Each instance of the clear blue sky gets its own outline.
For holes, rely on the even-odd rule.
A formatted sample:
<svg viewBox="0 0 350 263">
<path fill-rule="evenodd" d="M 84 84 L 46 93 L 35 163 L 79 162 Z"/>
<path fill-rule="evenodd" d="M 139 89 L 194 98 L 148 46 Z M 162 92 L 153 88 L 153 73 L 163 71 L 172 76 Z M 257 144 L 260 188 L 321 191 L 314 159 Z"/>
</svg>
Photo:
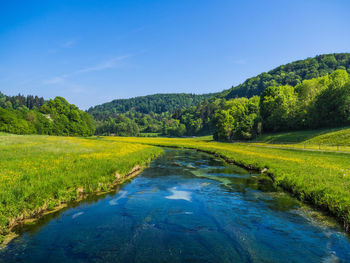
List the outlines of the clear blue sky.
<svg viewBox="0 0 350 263">
<path fill-rule="evenodd" d="M 124 98 L 157 93 L 172 93 L 176 92 L 199 93 L 217 92 L 242 82 L 247 78 L 289 62 L 325 53 L 350 52 L 350 1 L 324 0 L 235 1 L 231 0 L 148 0 L 140 1 L 66 0 L 32 1 L 0 0 L 0 91 L 8 95 L 23 94 L 43 95 L 46 99 L 62 96 L 83 109 L 117 98 Z"/>
</svg>

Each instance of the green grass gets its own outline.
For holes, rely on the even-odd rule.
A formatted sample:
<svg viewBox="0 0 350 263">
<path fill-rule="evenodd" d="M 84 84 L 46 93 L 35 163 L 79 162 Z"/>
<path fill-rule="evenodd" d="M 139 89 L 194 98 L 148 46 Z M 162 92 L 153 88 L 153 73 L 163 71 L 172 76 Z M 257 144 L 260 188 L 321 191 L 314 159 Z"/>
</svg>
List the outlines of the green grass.
<svg viewBox="0 0 350 263">
<path fill-rule="evenodd" d="M 261 147 L 288 148 L 310 150 L 327 151 L 350 152 L 350 128 L 339 128 L 337 129 L 315 130 L 286 132 L 282 133 L 268 134 L 262 136 L 257 139 L 250 142 L 248 144 Z"/>
<path fill-rule="evenodd" d="M 314 137 L 308 140 L 307 143 L 312 144 L 316 144 L 345 145 L 350 145 L 350 128 L 345 128 L 347 129 L 343 129 L 326 133 Z"/>
<path fill-rule="evenodd" d="M 290 192 L 300 200 L 311 203 L 316 206 L 328 211 L 336 217 L 339 221 L 343 222 L 347 230 L 349 230 L 350 220 L 350 154 L 333 152 L 306 151 L 299 149 L 290 149 L 268 148 L 252 144 L 242 143 L 222 143 L 204 140 L 188 139 L 152 138 L 129 138 L 104 138 L 107 140 L 116 140 L 120 142 L 135 143 L 143 143 L 151 145 L 156 145 L 191 148 L 209 152 L 223 157 L 243 166 L 254 168 L 258 170 L 268 169 L 267 171 L 277 185 L 282 187 Z"/>
<path fill-rule="evenodd" d="M 266 134 L 261 136 L 252 142 L 273 143 L 298 143 L 317 144 L 321 143 L 322 144 L 334 144 L 334 145 L 338 144 L 342 145 L 343 144 L 350 144 L 350 128 L 349 127 L 345 128 L 330 129 L 314 130 L 296 131 L 290 132 L 274 133 Z"/>
<path fill-rule="evenodd" d="M 67 137 L 39 136 L 35 135 L 31 136 L 7 135 L 1 134 L 0 139 L 0 231 L 0 239 L 16 221 L 33 216 L 44 210 L 52 209 L 65 202 L 78 199 L 81 195 L 99 191 L 104 191 L 109 189 L 112 183 L 117 181 L 131 171 L 137 165 L 145 165 L 161 153 L 162 149 L 148 145 L 120 143 L 120 142 L 101 140 L 95 137 L 90 139 Z"/>
<path fill-rule="evenodd" d="M 9 136 L 12 135 L 4 132 L 0 132 L 0 136 Z"/>
<path fill-rule="evenodd" d="M 150 133 L 152 132 L 148 133 L 143 133 L 143 132 L 139 134 L 139 137 L 157 137 L 161 136 L 161 133 Z"/>
</svg>

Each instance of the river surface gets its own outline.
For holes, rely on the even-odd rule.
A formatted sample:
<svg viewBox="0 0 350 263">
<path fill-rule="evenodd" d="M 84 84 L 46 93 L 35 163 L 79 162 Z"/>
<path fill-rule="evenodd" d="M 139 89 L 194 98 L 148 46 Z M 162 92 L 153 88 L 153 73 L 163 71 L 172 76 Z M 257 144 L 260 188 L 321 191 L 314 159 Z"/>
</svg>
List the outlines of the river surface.
<svg viewBox="0 0 350 263">
<path fill-rule="evenodd" d="M 66 262 L 216 262 L 350 262 L 350 245 L 348 237 L 334 220 L 304 205 L 273 187 L 271 181 L 248 171 L 206 154 L 187 150 L 167 150 L 165 154 L 157 159 L 137 177 L 119 187 L 116 192 L 101 196 L 73 205 L 62 211 L 44 217 L 33 225 L 19 228 L 20 235 L 5 248 L 0 250 L 0 262 Z"/>
</svg>

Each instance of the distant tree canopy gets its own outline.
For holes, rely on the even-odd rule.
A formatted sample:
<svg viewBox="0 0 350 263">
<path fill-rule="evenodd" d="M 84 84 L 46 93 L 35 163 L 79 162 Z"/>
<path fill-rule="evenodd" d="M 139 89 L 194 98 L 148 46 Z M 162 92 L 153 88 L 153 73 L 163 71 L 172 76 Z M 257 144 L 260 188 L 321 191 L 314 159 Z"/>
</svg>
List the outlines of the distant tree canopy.
<svg viewBox="0 0 350 263">
<path fill-rule="evenodd" d="M 113 134 L 119 136 L 136 136 L 140 133 L 139 127 L 135 121 L 125 116 L 119 115 L 118 115 L 114 118 L 110 117 L 107 121 L 97 122 L 96 134 L 110 135 Z"/>
<path fill-rule="evenodd" d="M 339 69 L 347 70 L 350 74 L 350 53 L 339 53 L 337 54 L 332 54 L 320 55 L 315 57 L 297 61 L 284 65 L 278 67 L 266 73 L 262 73 L 257 76 L 248 79 L 243 83 L 219 94 L 219 96 L 229 99 L 237 97 L 245 97 L 249 98 L 255 95 L 260 95 L 268 87 L 273 86 L 288 85 L 295 86 L 299 84 L 304 80 L 320 77 Z"/>
<path fill-rule="evenodd" d="M 263 103 L 259 104 L 259 112 L 260 122 L 259 127 L 252 127 L 250 131 L 246 128 L 239 131 L 234 129 L 229 137 L 232 139 L 236 138 L 245 139 L 252 138 L 258 135 L 263 123 L 265 131 L 276 130 L 301 129 L 315 127 L 327 126 L 324 122 L 329 119 L 327 111 L 333 111 L 325 106 L 322 112 L 320 104 L 323 96 L 325 100 L 333 95 L 321 93 L 322 89 L 328 87 L 327 80 L 330 74 L 337 70 L 350 71 L 350 53 L 328 54 L 293 62 L 276 68 L 270 71 L 249 79 L 237 87 L 215 94 L 194 95 L 190 94 L 158 94 L 136 98 L 115 100 L 89 109 L 88 112 L 95 118 L 97 126 L 96 134 L 119 134 L 111 123 L 110 117 L 117 123 L 124 122 L 127 126 L 132 120 L 138 127 L 139 133 L 160 133 L 164 135 L 206 135 L 215 133 L 219 139 L 223 139 L 222 134 L 218 131 L 219 119 L 225 119 L 225 112 L 217 112 L 224 109 L 228 115 L 233 115 L 235 125 L 245 122 L 239 119 L 236 113 L 240 109 L 230 109 L 230 103 L 225 103 L 227 99 L 242 97 L 250 98 L 257 95 L 263 95 Z M 346 114 L 347 108 L 345 106 L 333 115 L 333 120 L 329 122 L 331 126 L 338 125 L 343 121 L 340 113 Z M 341 97 L 339 93 L 344 91 L 339 89 L 327 91 L 335 94 L 334 103 Z M 242 111 L 249 120 L 245 120 L 251 124 L 251 112 Z M 243 99 L 236 103 L 241 107 L 246 107 Z M 131 129 L 129 135 L 135 135 L 135 129 Z M 315 114 L 323 117 L 315 118 Z M 333 103 L 327 103 L 330 107 Z M 227 114 L 226 118 L 231 119 Z"/>
<path fill-rule="evenodd" d="M 48 101 L 36 96 L 6 96 L 0 93 L 0 130 L 15 133 L 30 133 L 64 135 L 92 135 L 96 124 L 96 134 L 106 135 L 135 136 L 150 134 L 160 134 L 168 136 L 186 136 L 214 134 L 214 138 L 218 140 L 239 140 L 256 138 L 262 131 L 280 131 L 326 127 L 335 127 L 350 125 L 350 83 L 349 79 L 350 65 L 350 54 L 346 53 L 322 55 L 293 62 L 246 80 L 244 83 L 220 93 L 199 95 L 189 94 L 158 94 L 128 99 L 120 99 L 90 108 L 87 113 L 79 110 L 76 106 L 70 104 L 61 97 Z"/>
<path fill-rule="evenodd" d="M 197 105 L 202 101 L 207 98 L 214 96 L 216 94 L 211 94 L 199 95 L 191 94 L 179 93 L 177 94 L 158 94 L 146 96 L 137 97 L 128 99 L 119 99 L 90 108 L 88 112 L 93 115 L 96 119 L 102 119 L 106 115 L 113 113 L 120 113 L 118 114 L 126 113 L 129 111 L 133 111 L 141 113 L 146 114 L 154 113 L 159 114 L 166 112 L 170 112 L 171 113 L 178 109 L 191 107 Z M 105 115 L 101 118 L 101 114 Z"/>
<path fill-rule="evenodd" d="M 216 110 L 217 110 L 223 107 L 224 100 L 220 99 L 210 100 L 212 101 L 204 100 L 200 105 L 190 107 L 186 109 L 176 111 L 172 116 L 172 117 L 181 121 L 185 126 L 186 130 L 184 134 L 189 136 L 190 135 L 203 135 L 212 134 L 214 131 L 214 127 L 212 118 Z"/>
<path fill-rule="evenodd" d="M 63 97 L 57 97 L 53 100 L 50 100 L 41 105 L 40 110 L 34 105 L 31 110 L 23 104 L 21 106 L 9 107 L 8 99 L 5 103 L 5 107 L 1 106 L 0 109 L 0 131 L 18 134 L 39 134 L 56 135 L 79 136 L 86 136 L 93 135 L 95 130 L 92 118 L 86 112 L 79 110 L 75 105 L 69 104 Z M 27 99 L 26 102 L 31 101 Z"/>
<path fill-rule="evenodd" d="M 207 124 L 199 119 L 198 114 L 194 112 L 197 106 L 203 101 L 214 96 L 216 94 L 197 95 L 180 93 L 182 94 L 158 94 L 128 99 L 120 99 L 91 108 L 87 111 L 95 118 L 97 127 L 96 134 L 104 134 L 127 135 L 134 136 L 140 133 L 160 133 L 164 135 L 176 136 L 180 136 L 188 134 L 187 129 L 192 132 L 201 130 Z M 119 125 L 130 125 L 134 122 L 138 128 L 123 132 L 119 132 L 115 125 L 112 125 L 112 120 Z M 171 116 L 181 113 L 182 117 L 182 111 L 186 111 L 187 115 L 180 120 L 180 116 L 175 117 Z M 196 120 L 191 120 L 194 113 Z"/>
<path fill-rule="evenodd" d="M 3 94 L 0 91 L 0 107 L 5 108 L 17 109 L 18 108 L 24 106 L 29 109 L 40 109 L 40 107 L 44 105 L 45 101 L 44 98 L 36 96 L 30 95 L 26 96 L 19 94 L 15 96 L 7 96 Z"/>
</svg>

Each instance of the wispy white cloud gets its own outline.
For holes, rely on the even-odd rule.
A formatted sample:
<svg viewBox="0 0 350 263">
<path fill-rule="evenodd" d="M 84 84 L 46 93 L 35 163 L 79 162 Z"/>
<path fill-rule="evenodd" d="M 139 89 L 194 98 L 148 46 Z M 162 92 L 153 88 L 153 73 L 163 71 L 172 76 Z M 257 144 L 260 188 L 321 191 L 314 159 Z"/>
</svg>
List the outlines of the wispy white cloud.
<svg viewBox="0 0 350 263">
<path fill-rule="evenodd" d="M 119 62 L 128 58 L 132 56 L 133 55 L 123 55 L 125 56 L 120 56 L 109 59 L 101 62 L 95 65 L 90 66 L 79 69 L 70 73 L 68 73 L 45 80 L 41 82 L 45 85 L 53 85 L 63 83 L 66 79 L 76 75 L 84 74 L 85 73 L 101 71 L 108 69 L 115 68 Z"/>
</svg>

